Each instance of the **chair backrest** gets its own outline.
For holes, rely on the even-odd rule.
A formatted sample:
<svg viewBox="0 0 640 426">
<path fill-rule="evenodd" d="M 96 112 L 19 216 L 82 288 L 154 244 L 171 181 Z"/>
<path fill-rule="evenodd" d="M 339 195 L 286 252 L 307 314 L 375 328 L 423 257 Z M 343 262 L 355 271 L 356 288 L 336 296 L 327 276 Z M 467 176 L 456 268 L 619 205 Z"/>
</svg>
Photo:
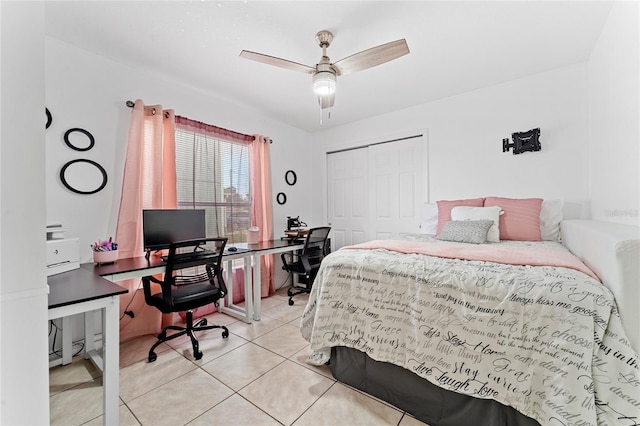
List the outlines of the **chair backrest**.
<svg viewBox="0 0 640 426">
<path fill-rule="evenodd" d="M 174 271 L 191 267 L 205 265 L 216 265 L 222 268 L 222 259 L 227 241 L 227 238 L 221 237 L 216 237 L 212 238 L 204 238 L 180 241 L 171 243 L 166 260 L 165 277 L 172 277 Z"/>
<path fill-rule="evenodd" d="M 177 286 L 207 282 L 218 288 L 219 298 L 226 296 L 227 290 L 223 277 L 222 259 L 228 238 L 217 237 L 213 238 L 204 238 L 174 242 L 170 246 L 166 261 L 165 271 L 162 281 L 152 277 L 143 277 L 145 297 L 148 304 L 152 296 L 149 281 L 159 283 L 162 288 L 162 298 L 165 304 L 169 306 L 173 305 L 172 290 L 173 286 Z M 175 272 L 185 269 L 199 266 L 204 266 L 206 271 L 193 273 L 189 270 L 189 275 Z"/>
<path fill-rule="evenodd" d="M 307 256 L 312 264 L 319 264 L 327 253 L 327 241 L 331 226 L 310 228 L 306 236 L 304 247 L 301 254 Z"/>
</svg>

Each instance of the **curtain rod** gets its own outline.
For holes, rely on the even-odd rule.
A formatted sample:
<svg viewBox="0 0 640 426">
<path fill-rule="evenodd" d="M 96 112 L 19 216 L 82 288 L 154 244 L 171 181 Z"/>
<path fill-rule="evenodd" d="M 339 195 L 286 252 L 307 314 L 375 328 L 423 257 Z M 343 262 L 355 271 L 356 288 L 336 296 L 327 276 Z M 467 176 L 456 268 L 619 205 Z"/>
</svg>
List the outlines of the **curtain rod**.
<svg viewBox="0 0 640 426">
<path fill-rule="evenodd" d="M 127 100 L 126 102 L 126 106 L 130 108 L 132 108 L 135 106 L 135 102 L 131 101 L 132 100 Z M 230 131 L 225 129 L 222 129 L 227 131 L 236 133 L 243 136 L 249 136 L 253 138 L 255 141 L 255 137 L 251 135 L 246 135 L 239 132 Z M 265 140 L 268 140 L 271 145 L 274 141 L 269 137 L 265 137 Z M 155 109 L 154 107 L 153 114 L 155 114 Z M 196 120 L 193 120 L 189 119 L 189 120 L 194 121 Z M 211 126 L 214 127 L 218 127 L 216 126 Z M 205 124 L 207 123 L 202 123 Z"/>
<path fill-rule="evenodd" d="M 128 100 L 126 102 L 127 107 L 133 108 L 135 106 L 135 102 Z M 156 114 L 156 110 L 155 107 L 151 107 L 152 114 L 154 115 Z M 165 118 L 169 118 L 169 113 L 165 111 L 164 116 Z M 147 107 L 145 106 L 145 108 L 149 108 Z"/>
</svg>

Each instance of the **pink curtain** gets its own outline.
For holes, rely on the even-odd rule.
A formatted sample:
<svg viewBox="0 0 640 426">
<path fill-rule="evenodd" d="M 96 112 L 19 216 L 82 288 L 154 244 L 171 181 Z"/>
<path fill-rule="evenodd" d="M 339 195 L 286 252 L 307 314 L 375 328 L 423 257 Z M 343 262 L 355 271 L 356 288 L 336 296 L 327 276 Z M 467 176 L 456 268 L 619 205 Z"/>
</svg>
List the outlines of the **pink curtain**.
<svg viewBox="0 0 640 426">
<path fill-rule="evenodd" d="M 272 203 L 271 190 L 270 149 L 270 144 L 268 139 L 260 135 L 254 135 L 254 140 L 251 146 L 250 165 L 251 188 L 253 200 L 252 201 L 252 218 L 253 224 L 259 228 L 259 240 L 264 241 L 273 240 L 273 234 Z M 274 259 L 272 254 L 265 256 L 261 256 L 261 297 L 266 297 L 275 291 L 273 280 L 274 270 Z"/>
<path fill-rule="evenodd" d="M 143 256 L 142 209 L 177 208 L 176 188 L 175 144 L 175 122 L 173 110 L 163 110 L 161 105 L 145 106 L 141 100 L 136 100 L 133 110 L 130 125 L 121 199 L 116 234 L 120 258 Z M 118 283 L 129 288 L 129 293 L 122 296 L 120 302 L 121 316 L 120 335 L 122 340 L 143 334 L 158 333 L 163 325 L 162 314 L 156 309 L 145 304 L 142 291 L 136 292 L 140 285 L 140 280 L 126 280 Z M 125 309 L 134 312 L 134 318 L 122 315 Z"/>
</svg>

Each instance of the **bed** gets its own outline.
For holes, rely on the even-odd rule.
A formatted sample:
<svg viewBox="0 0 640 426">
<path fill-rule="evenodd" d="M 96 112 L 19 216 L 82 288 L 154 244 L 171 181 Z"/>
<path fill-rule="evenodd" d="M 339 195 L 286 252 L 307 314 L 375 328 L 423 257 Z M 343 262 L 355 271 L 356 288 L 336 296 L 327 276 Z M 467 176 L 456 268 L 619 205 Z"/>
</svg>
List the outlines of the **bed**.
<svg viewBox="0 0 640 426">
<path fill-rule="evenodd" d="M 470 244 L 437 240 L 432 236 L 408 236 L 402 240 L 374 241 L 338 250 L 324 259 L 301 321 L 301 334 L 311 343 L 309 363 L 320 365 L 328 362 L 335 378 L 392 404 L 432 426 L 472 425 L 635 425 L 640 423 L 640 379 L 637 350 L 638 334 L 638 292 L 638 245 L 637 227 L 622 228 L 592 221 L 566 221 L 562 226 L 564 245 L 553 241 L 504 241 L 488 244 Z M 598 247 L 621 246 L 613 241 L 623 241 L 624 250 L 591 253 L 585 248 L 595 243 Z M 615 299 L 619 294 L 622 299 L 625 328 Z"/>
</svg>

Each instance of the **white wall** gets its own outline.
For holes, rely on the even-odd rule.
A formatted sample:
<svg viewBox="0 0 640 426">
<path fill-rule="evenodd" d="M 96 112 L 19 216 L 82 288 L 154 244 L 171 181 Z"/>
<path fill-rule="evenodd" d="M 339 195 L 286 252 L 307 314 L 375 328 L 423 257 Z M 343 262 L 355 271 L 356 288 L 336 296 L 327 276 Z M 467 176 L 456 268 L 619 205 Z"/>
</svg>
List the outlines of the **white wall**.
<svg viewBox="0 0 640 426">
<path fill-rule="evenodd" d="M 589 75 L 590 143 L 590 178 L 592 205 L 592 215 L 594 219 L 640 225 L 640 131 L 639 127 L 640 107 L 639 99 L 640 89 L 640 73 L 639 58 L 640 46 L 639 21 L 640 5 L 635 2 L 615 2 L 608 19 L 590 57 L 588 65 Z"/>
<path fill-rule="evenodd" d="M 566 202 L 584 202 L 588 197 L 588 148 L 587 67 L 583 63 L 432 102 L 314 134 L 313 151 L 315 177 L 312 191 L 326 193 L 326 164 L 325 153 L 332 150 L 421 133 L 427 135 L 429 150 L 429 198 L 423 201 L 431 201 L 492 195 L 518 197 L 564 198 Z M 540 126 L 542 150 L 515 155 L 502 152 L 502 139 L 511 137 L 512 132 L 526 131 Z M 326 196 L 321 200 L 314 200 L 314 221 L 326 220 Z"/>
<path fill-rule="evenodd" d="M 0 211 L 0 400 L 0 425 L 44 425 L 49 423 L 49 405 L 47 339 L 47 292 L 45 268 L 45 224 L 44 87 L 44 2 L 0 2 L 0 44 L 2 56 L 0 75 L 1 102 L 0 107 Z"/>
<path fill-rule="evenodd" d="M 429 201 L 486 195 L 490 194 L 519 197 L 563 198 L 574 207 L 570 213 L 578 215 L 588 214 L 595 219 L 640 225 L 640 106 L 639 23 L 640 5 L 636 2 L 615 2 L 603 31 L 587 63 L 572 66 L 394 112 L 314 134 L 313 150 L 314 168 L 313 193 L 323 193 L 323 198 L 314 199 L 314 222 L 326 222 L 326 152 L 333 150 L 422 133 L 429 139 Z M 542 152 L 514 155 L 501 153 L 501 139 L 516 131 L 524 131 L 535 127 L 541 127 Z M 581 203 L 588 200 L 592 205 L 586 213 Z"/>
<path fill-rule="evenodd" d="M 263 113 L 220 99 L 209 93 L 166 79 L 162 75 L 128 67 L 52 38 L 46 37 L 46 103 L 53 116 L 53 125 L 46 131 L 47 223 L 61 223 L 66 229 L 66 236 L 80 238 L 81 262 L 91 261 L 90 243 L 97 239 L 103 239 L 115 234 L 129 121 L 131 109 L 125 106 L 125 101 L 140 98 L 147 104 L 159 104 L 175 110 L 176 114 L 247 134 L 259 133 L 271 137 L 272 175 L 274 202 L 274 235 L 279 236 L 286 227 L 286 216 L 299 215 L 304 219 L 310 217 L 311 207 L 307 199 L 311 170 L 302 163 L 310 154 L 310 137 L 307 133 L 272 120 Z M 64 188 L 59 178 L 59 170 L 68 160 L 85 158 L 96 161 L 104 167 L 109 177 L 108 186 L 94 195 L 78 195 Z M 66 146 L 63 139 L 64 131 L 74 127 L 84 128 L 92 133 L 96 141 L 94 149 L 83 152 L 74 151 Z M 284 180 L 284 173 L 291 168 L 297 172 L 298 184 L 289 187 Z M 287 203 L 282 206 L 275 203 L 275 195 L 281 191 L 287 193 Z M 87 168 L 87 175 L 91 178 L 92 170 Z M 86 145 L 80 138 L 78 145 Z"/>
</svg>

